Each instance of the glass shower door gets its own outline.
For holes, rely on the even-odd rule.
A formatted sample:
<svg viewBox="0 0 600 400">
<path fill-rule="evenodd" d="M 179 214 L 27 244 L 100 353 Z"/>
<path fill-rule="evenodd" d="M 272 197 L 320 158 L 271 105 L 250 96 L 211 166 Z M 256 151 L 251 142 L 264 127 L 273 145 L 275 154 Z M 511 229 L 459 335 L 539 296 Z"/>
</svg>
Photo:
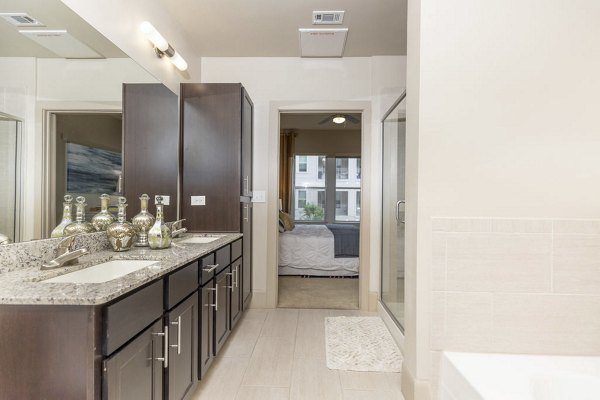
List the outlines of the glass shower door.
<svg viewBox="0 0 600 400">
<path fill-rule="evenodd" d="M 405 95 L 402 95 L 384 118 L 382 131 L 383 166 L 382 177 L 383 181 L 382 206 L 382 260 L 381 283 L 381 301 L 396 320 L 402 330 L 404 323 L 404 286 L 405 210 L 405 170 L 406 138 Z"/>
<path fill-rule="evenodd" d="M 18 167 L 19 159 L 18 155 L 19 145 L 19 122 L 0 115 L 0 243 L 3 236 L 6 237 L 11 241 L 19 241 L 18 198 L 18 175 L 19 171 Z"/>
</svg>

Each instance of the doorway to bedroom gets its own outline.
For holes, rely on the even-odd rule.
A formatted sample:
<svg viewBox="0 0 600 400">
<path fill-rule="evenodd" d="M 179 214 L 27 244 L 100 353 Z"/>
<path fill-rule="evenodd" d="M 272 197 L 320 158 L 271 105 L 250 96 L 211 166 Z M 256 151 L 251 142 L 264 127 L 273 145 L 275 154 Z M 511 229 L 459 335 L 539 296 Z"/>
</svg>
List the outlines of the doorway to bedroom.
<svg viewBox="0 0 600 400">
<path fill-rule="evenodd" d="M 335 112 L 303 113 L 280 113 L 279 208 L 278 270 L 278 308 L 316 308 L 359 309 L 359 257 L 361 206 L 361 113 Z"/>
</svg>

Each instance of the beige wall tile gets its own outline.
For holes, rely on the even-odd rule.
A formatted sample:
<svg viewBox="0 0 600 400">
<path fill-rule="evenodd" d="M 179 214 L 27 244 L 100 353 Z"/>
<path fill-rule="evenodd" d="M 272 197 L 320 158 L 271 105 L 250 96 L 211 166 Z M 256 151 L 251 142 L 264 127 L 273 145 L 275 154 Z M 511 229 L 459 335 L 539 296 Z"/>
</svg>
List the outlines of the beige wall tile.
<svg viewBox="0 0 600 400">
<path fill-rule="evenodd" d="M 552 240 L 552 235 L 548 234 L 461 233 L 450 233 L 447 240 L 447 290 L 456 291 L 493 291 L 516 292 L 550 292 Z"/>
<path fill-rule="evenodd" d="M 446 292 L 446 302 L 445 331 L 443 349 L 466 351 L 484 351 L 490 348 L 491 341 L 492 319 L 492 293 L 460 293 Z"/>
<path fill-rule="evenodd" d="M 556 234 L 591 234 L 600 235 L 600 220 L 555 220 L 553 223 L 553 232 Z"/>
<path fill-rule="evenodd" d="M 242 385 L 253 386 L 290 387 L 291 374 L 294 346 L 294 339 L 286 337 L 260 337 L 256 345 L 245 374 Z"/>
<path fill-rule="evenodd" d="M 489 232 L 491 229 L 491 220 L 486 218 L 432 218 L 432 230 L 435 232 L 441 231 L 442 232 Z"/>
<path fill-rule="evenodd" d="M 430 314 L 430 345 L 431 349 L 443 349 L 445 332 L 446 302 L 446 292 L 441 292 L 435 291 L 431 293 Z"/>
<path fill-rule="evenodd" d="M 561 234 L 555 234 L 554 239 L 553 291 L 559 293 L 588 294 L 600 294 L 600 235 L 591 235 L 573 234 L 569 235 Z"/>
<path fill-rule="evenodd" d="M 506 352 L 545 354 L 600 355 L 600 300 L 600 296 L 532 294 L 494 294 L 493 338 L 492 343 L 494 351 Z"/>
<path fill-rule="evenodd" d="M 552 233 L 553 225 L 552 220 L 524 219 L 491 219 L 491 232 L 514 233 Z"/>
<path fill-rule="evenodd" d="M 446 233 L 442 232 L 434 232 L 432 235 L 432 259 L 431 261 L 432 265 L 431 274 L 432 290 L 446 290 Z"/>
<path fill-rule="evenodd" d="M 235 400 L 289 400 L 289 389 L 287 388 L 260 387 L 256 386 L 254 387 L 250 386 L 241 386 L 239 389 Z M 217 400 L 216 398 L 211 400 Z"/>
<path fill-rule="evenodd" d="M 326 400 L 342 400 L 342 392 L 339 375 L 337 370 L 331 370 L 326 367 L 325 359 L 303 358 L 294 359 L 291 388 L 290 389 L 290 399 L 295 400 L 315 400 L 319 399 Z"/>
</svg>

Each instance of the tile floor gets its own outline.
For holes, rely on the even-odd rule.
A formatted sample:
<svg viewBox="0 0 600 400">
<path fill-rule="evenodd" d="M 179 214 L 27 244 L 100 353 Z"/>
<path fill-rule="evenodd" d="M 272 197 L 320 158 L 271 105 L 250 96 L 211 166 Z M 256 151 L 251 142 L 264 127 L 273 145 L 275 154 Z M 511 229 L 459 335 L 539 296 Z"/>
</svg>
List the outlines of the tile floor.
<svg viewBox="0 0 600 400">
<path fill-rule="evenodd" d="M 369 400 L 402 400 L 399 373 L 357 372 L 330 370 L 326 367 L 325 352 L 324 318 L 330 316 L 374 315 L 358 311 L 349 310 L 289 309 L 250 309 L 245 314 L 210 369 L 208 374 L 199 384 L 195 393 L 191 396 L 192 400 Z"/>
</svg>

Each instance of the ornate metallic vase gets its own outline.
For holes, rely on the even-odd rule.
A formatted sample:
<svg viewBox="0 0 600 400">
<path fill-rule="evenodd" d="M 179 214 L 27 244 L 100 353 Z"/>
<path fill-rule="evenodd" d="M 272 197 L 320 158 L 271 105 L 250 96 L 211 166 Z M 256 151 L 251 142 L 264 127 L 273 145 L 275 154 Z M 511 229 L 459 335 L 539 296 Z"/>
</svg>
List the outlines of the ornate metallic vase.
<svg viewBox="0 0 600 400">
<path fill-rule="evenodd" d="M 109 225 L 106 231 L 107 233 L 108 239 L 114 251 L 119 252 L 129 250 L 133 245 L 137 236 L 135 227 L 130 223 L 126 221 L 126 208 L 127 206 L 125 197 L 119 197 L 118 212 L 118 216 L 117 221 Z"/>
<path fill-rule="evenodd" d="M 69 235 L 86 233 L 95 232 L 95 229 L 93 225 L 85 220 L 85 208 L 87 204 L 85 203 L 86 199 L 82 196 L 78 196 L 76 199 L 76 220 L 65 227 L 64 232 L 64 236 L 69 236 Z"/>
<path fill-rule="evenodd" d="M 113 214 L 111 214 L 108 210 L 110 196 L 106 194 L 102 194 L 100 197 L 101 205 L 101 211 L 99 212 L 92 218 L 91 222 L 94 227 L 96 231 L 105 231 L 110 224 L 116 220 Z"/>
<path fill-rule="evenodd" d="M 148 233 L 148 240 L 150 248 L 155 249 L 162 249 L 170 247 L 172 239 L 170 229 L 164 224 L 163 211 L 162 197 L 157 195 L 156 202 L 156 220 L 154 224 L 151 228 Z"/>
<path fill-rule="evenodd" d="M 149 246 L 148 239 L 148 232 L 155 222 L 155 219 L 153 215 L 147 211 L 148 205 L 148 201 L 150 197 L 146 194 L 143 194 L 140 198 L 141 208 L 140 206 L 141 211 L 131 220 L 137 232 L 137 241 L 135 242 L 135 246 L 146 247 L 144 246 Z"/>
<path fill-rule="evenodd" d="M 51 238 L 64 237 L 64 231 L 65 227 L 73 222 L 72 211 L 72 205 L 73 197 L 70 195 L 65 195 L 64 197 L 63 210 L 63 214 L 61 222 L 55 227 L 51 233 Z"/>
</svg>

